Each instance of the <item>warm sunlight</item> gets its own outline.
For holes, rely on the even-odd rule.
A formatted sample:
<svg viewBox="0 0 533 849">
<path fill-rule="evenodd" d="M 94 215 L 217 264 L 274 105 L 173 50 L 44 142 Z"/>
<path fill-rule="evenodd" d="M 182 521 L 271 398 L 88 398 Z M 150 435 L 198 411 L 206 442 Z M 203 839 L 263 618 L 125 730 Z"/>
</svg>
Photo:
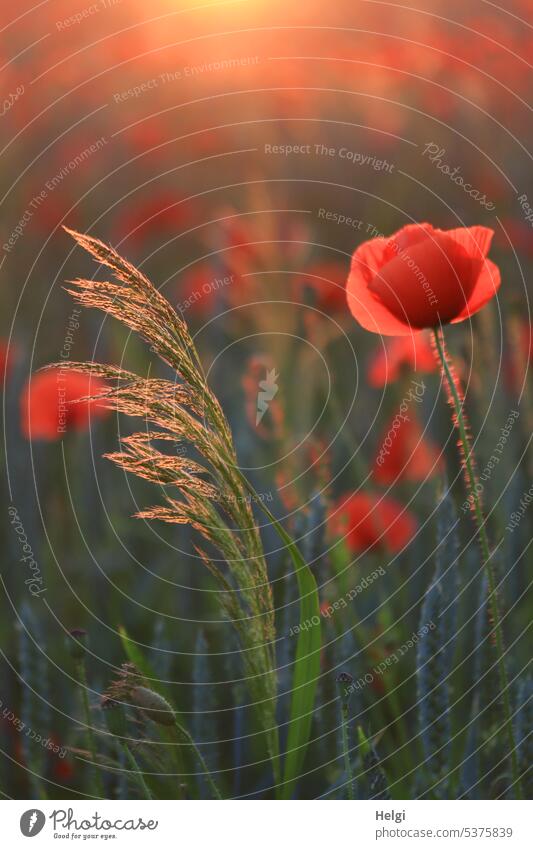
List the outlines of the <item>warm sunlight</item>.
<svg viewBox="0 0 533 849">
<path fill-rule="evenodd" d="M 25 0 L 2 7 L 1 204 L 0 268 L 4 518 L 0 626 L 0 790 L 6 846 L 106 839 L 143 847 L 151 831 L 157 846 L 316 847 L 458 845 L 527 846 L 525 801 L 532 797 L 530 579 L 533 526 L 532 239 L 530 2 L 475 0 L 305 0 Z M 327 801 L 354 803 L 343 820 Z M 269 803 L 260 819 L 254 801 Z"/>
</svg>

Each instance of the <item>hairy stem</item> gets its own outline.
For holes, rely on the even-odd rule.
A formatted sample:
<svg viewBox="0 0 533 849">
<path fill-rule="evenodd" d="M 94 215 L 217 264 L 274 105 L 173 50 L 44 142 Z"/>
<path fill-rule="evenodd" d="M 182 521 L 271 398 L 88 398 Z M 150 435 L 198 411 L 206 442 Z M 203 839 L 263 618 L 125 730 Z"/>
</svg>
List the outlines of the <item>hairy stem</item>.
<svg viewBox="0 0 533 849">
<path fill-rule="evenodd" d="M 497 659 L 497 665 L 503 704 L 504 722 L 510 753 L 513 782 L 518 799 L 523 797 L 512 718 L 509 684 L 505 661 L 505 649 L 498 600 L 496 578 L 493 565 L 479 491 L 473 451 L 456 377 L 447 352 L 443 333 L 441 329 L 435 329 L 434 336 L 436 351 L 447 387 L 448 397 L 455 414 L 455 425 L 459 432 L 463 454 L 465 482 L 476 526 L 481 549 L 483 566 L 487 575 L 489 592 L 488 597 L 489 608 L 493 626 Z"/>
<path fill-rule="evenodd" d="M 102 778 L 100 771 L 97 765 L 96 754 L 96 743 L 90 713 L 90 709 L 88 695 L 88 687 L 84 660 L 79 660 L 76 665 L 81 688 L 83 709 L 89 744 L 89 748 L 93 765 L 95 769 L 95 777 L 96 793 L 99 798 L 104 798 L 104 792 Z"/>
<path fill-rule="evenodd" d="M 147 785 L 143 775 L 134 756 L 126 742 L 121 742 L 122 747 L 132 771 L 135 776 L 141 790 L 144 798 L 149 800 L 154 799 Z"/>
<path fill-rule="evenodd" d="M 178 741 L 181 737 L 191 749 L 203 772 L 214 798 L 218 800 L 223 799 L 217 785 L 211 774 L 203 756 L 189 733 L 175 718 L 174 727 Z"/>
<path fill-rule="evenodd" d="M 341 691 L 345 685 L 338 681 L 339 693 L 339 701 L 341 713 L 341 734 L 343 755 L 347 784 L 347 795 L 349 800 L 355 800 L 354 787 L 354 780 L 352 766 L 350 756 L 349 740 L 348 736 L 349 722 L 349 710 L 348 701 Z"/>
</svg>

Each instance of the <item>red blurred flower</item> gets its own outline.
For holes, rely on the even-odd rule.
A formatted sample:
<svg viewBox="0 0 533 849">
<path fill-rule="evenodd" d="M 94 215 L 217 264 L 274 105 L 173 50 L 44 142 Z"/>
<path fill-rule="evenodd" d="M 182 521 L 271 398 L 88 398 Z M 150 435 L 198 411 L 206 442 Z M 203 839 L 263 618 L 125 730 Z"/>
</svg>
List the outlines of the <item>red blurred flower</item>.
<svg viewBox="0 0 533 849">
<path fill-rule="evenodd" d="M 2 384 L 9 373 L 11 364 L 12 356 L 7 344 L 7 343 L 0 339 L 0 381 Z"/>
<path fill-rule="evenodd" d="M 375 480 L 384 484 L 389 484 L 401 479 L 412 482 L 424 480 L 438 469 L 440 453 L 439 449 L 431 440 L 424 436 L 423 430 L 417 418 L 408 417 L 403 420 L 397 419 L 398 427 L 394 418 L 383 435 L 373 466 L 373 472 Z"/>
<path fill-rule="evenodd" d="M 360 492 L 342 496 L 330 517 L 329 526 L 333 535 L 345 537 L 348 547 L 354 552 L 359 552 L 374 548 L 383 548 L 393 552 L 399 551 L 409 542 L 416 532 L 417 524 L 415 517 L 393 498 Z"/>
<path fill-rule="evenodd" d="M 303 299 L 305 295 L 305 289 L 310 290 L 313 296 L 313 306 L 322 311 L 329 314 L 336 312 L 344 311 L 346 302 L 346 268 L 342 263 L 324 262 L 311 266 L 305 274 L 298 280 L 297 289 L 297 295 Z"/>
<path fill-rule="evenodd" d="M 433 228 L 429 223 L 407 225 L 389 238 L 379 237 L 362 244 L 355 250 L 347 285 L 348 305 L 353 315 L 362 326 L 373 332 L 388 335 L 410 335 L 413 331 L 466 320 L 485 305 L 496 293 L 500 284 L 500 273 L 496 265 L 486 258 L 493 235 L 492 229 L 478 226 L 445 231 Z"/>
<path fill-rule="evenodd" d="M 68 783 L 72 781 L 75 775 L 75 770 L 72 762 L 62 758 L 54 759 L 53 766 L 53 774 L 55 779 L 62 783 Z"/>
<path fill-rule="evenodd" d="M 417 333 L 410 336 L 392 337 L 384 340 L 384 346 L 374 353 L 369 363 L 367 375 L 369 384 L 374 387 L 380 388 L 398 378 L 403 367 L 422 372 L 430 372 L 437 369 L 437 365 L 430 341 L 425 333 Z"/>
<path fill-rule="evenodd" d="M 513 252 L 516 250 L 523 253 L 529 257 L 533 257 L 533 240 L 531 232 L 531 227 L 525 222 L 515 218 L 504 218 L 502 221 L 502 228 L 497 231 L 497 244 L 499 248 Z"/>
<path fill-rule="evenodd" d="M 205 318 L 212 313 L 219 293 L 234 283 L 233 279 L 228 275 L 217 274 L 213 266 L 207 262 L 203 262 L 188 269 L 179 277 L 179 291 L 180 301 L 178 305 L 178 311 L 184 315 L 190 311 L 191 315 L 198 317 Z"/>
<path fill-rule="evenodd" d="M 523 322 L 521 326 L 520 342 L 524 359 L 530 363 L 533 361 L 533 326 L 529 323 Z"/>
<path fill-rule="evenodd" d="M 69 429 L 81 430 L 89 426 L 91 418 L 102 418 L 111 412 L 95 400 L 73 403 L 82 397 L 99 395 L 108 388 L 104 382 L 87 374 L 67 371 L 57 368 L 32 375 L 21 395 L 21 428 L 27 439 L 57 440 Z"/>
<path fill-rule="evenodd" d="M 505 355 L 504 366 L 504 376 L 506 385 L 509 391 L 520 393 L 533 362 L 533 326 L 528 322 L 523 321 L 514 315 L 509 322 L 509 352 Z"/>
<path fill-rule="evenodd" d="M 192 201 L 183 199 L 169 192 L 162 192 L 151 197 L 147 200 L 132 204 L 131 209 L 121 214 L 118 224 L 118 239 L 126 239 L 140 246 L 146 239 L 157 237 L 162 240 L 162 234 L 177 234 L 186 224 L 190 223 L 194 207 Z"/>
</svg>

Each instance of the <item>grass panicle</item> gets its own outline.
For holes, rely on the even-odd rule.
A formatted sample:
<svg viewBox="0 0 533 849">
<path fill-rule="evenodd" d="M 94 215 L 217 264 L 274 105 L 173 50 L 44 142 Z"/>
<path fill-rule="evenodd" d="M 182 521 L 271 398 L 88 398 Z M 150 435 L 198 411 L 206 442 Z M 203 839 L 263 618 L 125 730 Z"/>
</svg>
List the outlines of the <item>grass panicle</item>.
<svg viewBox="0 0 533 849">
<path fill-rule="evenodd" d="M 450 712 L 451 695 L 450 680 L 453 664 L 453 650 L 456 634 L 459 540 L 457 528 L 458 520 L 450 493 L 446 490 L 439 503 L 434 576 L 425 595 L 421 610 L 420 629 L 432 625 L 417 645 L 417 659 L 418 715 L 422 745 L 426 761 L 426 772 L 432 786 L 432 793 L 438 797 L 444 794 L 448 785 L 447 776 L 449 769 L 450 742 L 451 736 Z"/>
<path fill-rule="evenodd" d="M 77 302 L 85 307 L 99 309 L 117 319 L 143 338 L 158 357 L 175 371 L 175 381 L 151 377 L 143 377 L 112 365 L 68 361 L 60 364 L 63 369 L 85 372 L 109 382 L 109 390 L 98 396 L 98 404 L 142 420 L 144 429 L 122 439 L 121 450 L 105 455 L 121 468 L 164 488 L 163 503 L 137 513 L 140 518 L 190 524 L 204 541 L 196 547 L 199 557 L 218 583 L 220 604 L 238 632 L 247 681 L 264 731 L 275 774 L 279 780 L 277 728 L 275 722 L 276 680 L 273 644 L 275 636 L 273 601 L 261 539 L 252 511 L 251 501 L 237 466 L 237 458 L 229 426 L 218 401 L 207 384 L 195 346 L 186 325 L 169 303 L 140 271 L 99 240 L 68 230 L 75 240 L 103 266 L 111 269 L 116 282 L 79 279 L 72 281 L 68 289 Z M 199 460 L 163 452 L 159 446 L 169 443 L 186 444 Z"/>
</svg>

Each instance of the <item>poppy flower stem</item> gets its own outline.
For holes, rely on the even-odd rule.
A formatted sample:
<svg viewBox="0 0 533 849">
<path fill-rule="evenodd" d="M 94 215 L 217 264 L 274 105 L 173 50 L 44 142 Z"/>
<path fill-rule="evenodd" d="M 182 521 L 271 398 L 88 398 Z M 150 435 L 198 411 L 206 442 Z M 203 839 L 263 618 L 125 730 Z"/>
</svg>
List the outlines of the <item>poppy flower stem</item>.
<svg viewBox="0 0 533 849">
<path fill-rule="evenodd" d="M 98 798 L 105 798 L 102 778 L 97 758 L 97 750 L 90 709 L 88 694 L 88 685 L 85 666 L 84 659 L 78 659 L 76 664 L 80 685 L 85 722 L 92 762 L 95 769 L 95 774 L 94 778 L 96 793 Z"/>
<path fill-rule="evenodd" d="M 463 404 L 462 392 L 446 348 L 444 335 L 441 329 L 434 329 L 435 350 L 446 385 L 449 402 L 454 411 L 454 424 L 459 432 L 465 482 L 469 497 L 481 547 L 483 566 L 487 574 L 489 591 L 488 603 L 493 626 L 499 678 L 503 705 L 504 721 L 509 746 L 514 788 L 518 799 L 523 797 L 512 718 L 509 683 L 504 657 L 505 649 L 498 602 L 496 578 L 493 565 L 480 496 L 475 466 L 475 459 Z"/>
<path fill-rule="evenodd" d="M 121 744 L 125 755 L 130 767 L 131 771 L 135 777 L 144 799 L 152 800 L 154 798 L 147 785 L 136 759 L 130 749 L 126 742 L 122 741 Z"/>
<path fill-rule="evenodd" d="M 354 785 L 354 779 L 350 756 L 349 735 L 349 686 L 353 682 L 353 678 L 348 673 L 342 672 L 337 677 L 338 698 L 341 714 L 341 733 L 342 747 L 346 780 L 347 796 L 349 800 L 355 800 Z"/>
</svg>

